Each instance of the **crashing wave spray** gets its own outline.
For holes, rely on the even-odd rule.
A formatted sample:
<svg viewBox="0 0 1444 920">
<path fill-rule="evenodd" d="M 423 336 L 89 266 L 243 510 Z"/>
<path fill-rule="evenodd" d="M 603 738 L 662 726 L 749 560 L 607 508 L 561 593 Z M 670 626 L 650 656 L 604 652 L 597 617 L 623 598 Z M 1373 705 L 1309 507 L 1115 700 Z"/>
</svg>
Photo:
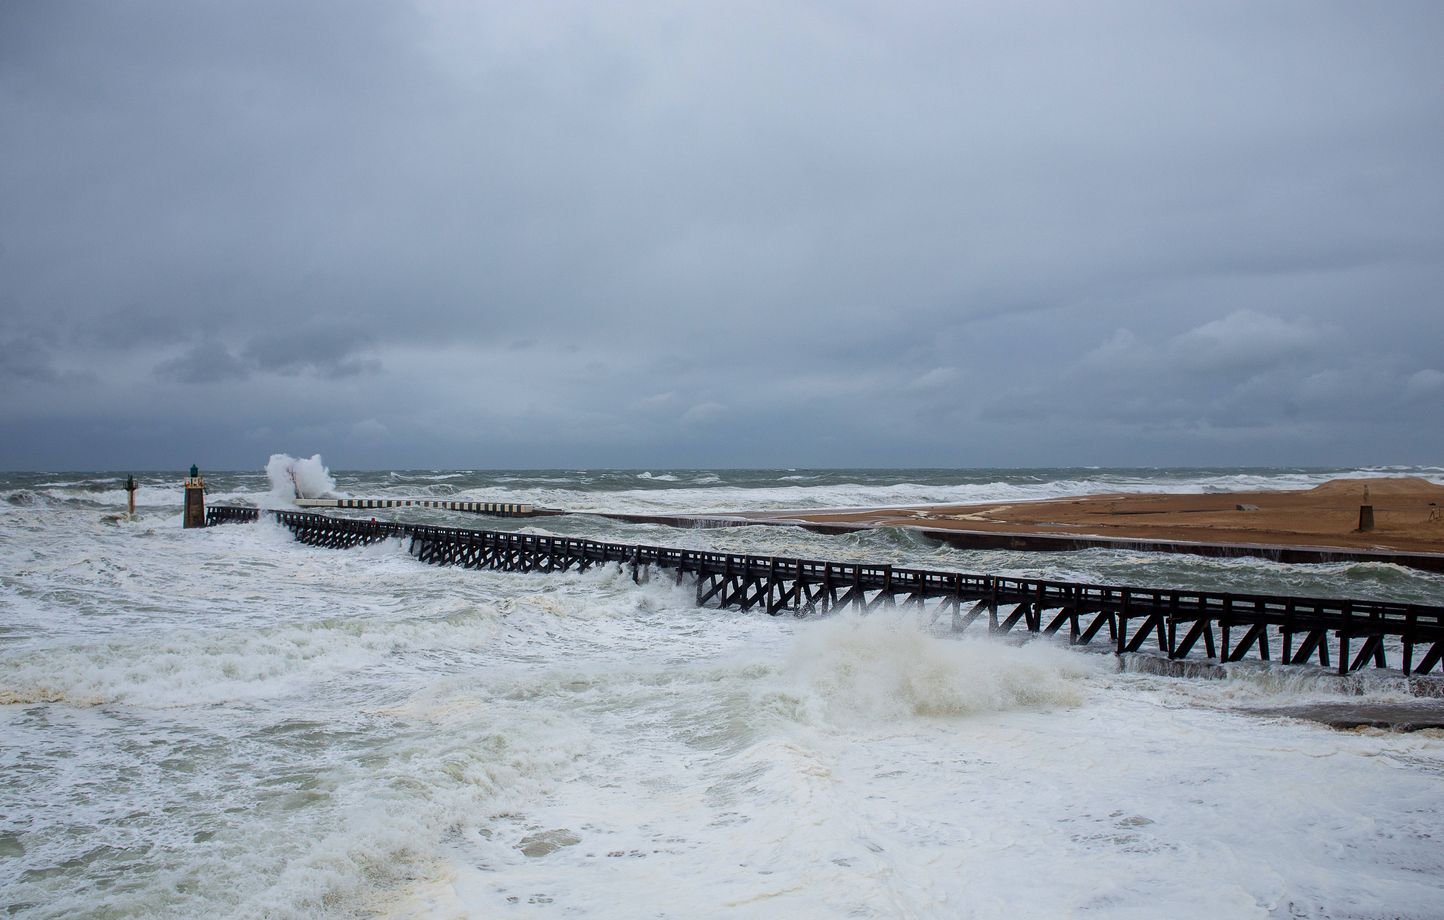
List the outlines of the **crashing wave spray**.
<svg viewBox="0 0 1444 920">
<path fill-rule="evenodd" d="M 852 610 L 811 624 L 799 633 L 787 666 L 812 720 L 850 726 L 866 723 L 893 723 L 920 717 L 952 717 L 1025 708 L 1044 709 L 1081 704 L 1083 680 L 1100 670 L 1097 660 L 1040 641 L 1017 647 L 982 639 L 947 639 L 931 634 L 917 618 L 903 611 L 881 611 L 863 616 Z"/>
<path fill-rule="evenodd" d="M 271 487 L 271 497 L 282 502 L 289 502 L 299 498 L 317 498 L 335 495 L 336 484 L 318 453 L 307 459 L 297 459 L 283 453 L 271 455 L 266 465 L 266 471 Z"/>
</svg>

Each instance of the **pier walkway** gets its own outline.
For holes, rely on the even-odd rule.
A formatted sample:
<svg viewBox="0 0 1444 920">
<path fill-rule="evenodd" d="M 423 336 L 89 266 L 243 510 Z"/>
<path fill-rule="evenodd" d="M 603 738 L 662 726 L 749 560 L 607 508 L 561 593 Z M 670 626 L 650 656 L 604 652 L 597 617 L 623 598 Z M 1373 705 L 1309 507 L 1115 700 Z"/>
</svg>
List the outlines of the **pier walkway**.
<svg viewBox="0 0 1444 920">
<path fill-rule="evenodd" d="M 1118 654 L 1155 648 L 1170 659 L 1184 659 L 1197 652 L 1220 663 L 1253 658 L 1290 664 L 1336 666 L 1340 675 L 1369 666 L 1388 668 L 1391 650 L 1403 675 L 1426 675 L 1438 666 L 1444 672 L 1444 606 L 1350 599 L 1309 598 L 1074 583 L 902 568 L 884 564 L 830 562 L 613 543 L 574 538 L 345 518 L 304 512 L 266 511 L 303 543 L 341 549 L 393 538 L 409 539 L 408 551 L 425 563 L 522 572 L 562 572 L 615 563 L 627 567 L 638 582 L 656 572 L 695 578 L 697 604 L 803 616 L 843 608 L 914 607 L 951 618 L 952 629 L 961 632 L 983 623 L 991 634 L 1004 635 L 1016 629 L 1043 635 L 1067 634 L 1071 644 L 1088 645 L 1105 633 Z M 215 506 L 206 510 L 206 525 L 257 521 L 263 512 L 256 508 Z"/>
</svg>

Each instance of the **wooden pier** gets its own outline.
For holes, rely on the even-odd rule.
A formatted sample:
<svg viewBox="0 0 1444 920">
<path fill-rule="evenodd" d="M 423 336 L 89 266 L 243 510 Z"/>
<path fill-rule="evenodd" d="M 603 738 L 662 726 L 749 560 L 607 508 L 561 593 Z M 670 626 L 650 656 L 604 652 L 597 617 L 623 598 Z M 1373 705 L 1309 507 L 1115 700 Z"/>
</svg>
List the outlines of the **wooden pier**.
<svg viewBox="0 0 1444 920">
<path fill-rule="evenodd" d="M 1391 651 L 1403 675 L 1425 675 L 1444 664 L 1444 606 L 1350 599 L 1309 598 L 1074 583 L 902 568 L 884 564 L 829 562 L 611 543 L 583 539 L 345 518 L 303 512 L 267 511 L 306 545 L 345 548 L 395 538 L 409 539 L 409 552 L 425 563 L 520 572 L 584 571 L 598 565 L 620 564 L 640 583 L 658 571 L 695 579 L 697 604 L 802 616 L 846 608 L 912 607 L 950 619 L 954 631 L 962 632 L 984 623 L 989 634 L 1004 635 L 1016 630 L 1051 636 L 1066 634 L 1071 644 L 1088 645 L 1104 636 L 1118 654 L 1154 649 L 1173 660 L 1196 654 L 1224 663 L 1252 658 L 1298 665 L 1317 663 L 1343 674 L 1369 666 L 1388 668 Z M 218 506 L 207 509 L 207 524 L 256 521 L 262 512 L 255 508 Z"/>
</svg>

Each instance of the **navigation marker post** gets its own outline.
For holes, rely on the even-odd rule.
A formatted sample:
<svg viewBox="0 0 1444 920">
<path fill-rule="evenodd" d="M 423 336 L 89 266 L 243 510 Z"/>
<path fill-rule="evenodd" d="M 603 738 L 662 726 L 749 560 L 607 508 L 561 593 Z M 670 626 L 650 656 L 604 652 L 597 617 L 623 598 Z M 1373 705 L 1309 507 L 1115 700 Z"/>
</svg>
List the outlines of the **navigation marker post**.
<svg viewBox="0 0 1444 920">
<path fill-rule="evenodd" d="M 198 467 L 194 464 L 190 467 L 189 476 L 185 482 L 185 500 L 183 522 L 183 528 L 197 528 L 206 526 L 206 519 L 204 498 L 205 486 L 203 478 L 199 474 Z"/>
<path fill-rule="evenodd" d="M 1375 525 L 1374 514 L 1374 509 L 1370 500 L 1369 489 L 1367 483 L 1364 487 L 1364 493 L 1363 504 L 1361 504 L 1359 514 L 1358 532 L 1365 532 L 1372 531 Z"/>
</svg>

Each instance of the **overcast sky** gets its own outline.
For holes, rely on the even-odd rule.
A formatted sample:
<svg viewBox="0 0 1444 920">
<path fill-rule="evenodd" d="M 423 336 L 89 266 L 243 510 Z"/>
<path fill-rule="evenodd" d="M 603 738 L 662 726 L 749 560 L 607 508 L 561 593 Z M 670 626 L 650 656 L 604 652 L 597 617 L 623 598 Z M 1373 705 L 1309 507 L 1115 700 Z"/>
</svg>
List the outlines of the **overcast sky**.
<svg viewBox="0 0 1444 920">
<path fill-rule="evenodd" d="M 1444 2 L 790 3 L 135 2 L 4 0 L 0 4 L 0 468 L 261 468 L 270 452 L 319 453 L 334 467 L 1274 465 L 1444 464 Z"/>
</svg>

